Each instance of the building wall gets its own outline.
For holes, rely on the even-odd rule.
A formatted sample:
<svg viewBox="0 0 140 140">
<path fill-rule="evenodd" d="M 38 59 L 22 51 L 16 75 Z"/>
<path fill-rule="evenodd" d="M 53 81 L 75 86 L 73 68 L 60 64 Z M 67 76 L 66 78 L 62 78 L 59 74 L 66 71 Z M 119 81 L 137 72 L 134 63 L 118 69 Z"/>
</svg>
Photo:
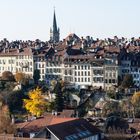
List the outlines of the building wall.
<svg viewBox="0 0 140 140">
<path fill-rule="evenodd" d="M 55 62 L 47 61 L 46 64 L 46 77 L 45 77 L 47 81 L 56 80 L 60 78 L 64 79 L 64 64 L 59 63 Z"/>
<path fill-rule="evenodd" d="M 92 82 L 92 86 L 95 87 L 102 87 L 104 90 L 104 70 L 103 66 L 92 66 L 92 71 L 91 69 L 92 73 L 92 78 L 91 76 Z"/>
<path fill-rule="evenodd" d="M 85 64 L 87 63 L 83 64 L 85 63 L 81 63 L 77 64 L 74 64 L 74 68 L 73 73 L 74 73 L 73 82 L 78 85 L 82 86 L 87 85 L 88 86 L 92 85 L 91 76 L 91 64 L 89 63 Z"/>
<path fill-rule="evenodd" d="M 16 72 L 21 72 L 25 73 L 25 74 L 30 76 L 32 79 L 34 70 L 34 65 L 33 56 L 31 55 L 19 55 L 17 56 L 16 57 Z"/>
<path fill-rule="evenodd" d="M 108 90 L 112 90 L 110 89 L 114 86 L 117 86 L 118 84 L 118 66 L 106 66 L 104 67 L 105 71 L 105 77 L 104 75 L 105 81 L 105 89 Z"/>
<path fill-rule="evenodd" d="M 14 75 L 16 72 L 16 56 L 1 56 L 0 59 L 0 76 L 2 76 L 2 73 L 5 71 L 9 71 L 13 73 Z"/>
<path fill-rule="evenodd" d="M 9 71 L 13 73 L 14 74 L 16 74 L 16 72 L 21 72 L 25 73 L 31 77 L 32 77 L 33 73 L 33 68 L 34 68 L 33 64 L 33 60 L 32 56 L 24 55 L 21 55 L 17 56 L 1 56 L 0 59 L 0 74 L 1 76 L 4 71 Z"/>
</svg>

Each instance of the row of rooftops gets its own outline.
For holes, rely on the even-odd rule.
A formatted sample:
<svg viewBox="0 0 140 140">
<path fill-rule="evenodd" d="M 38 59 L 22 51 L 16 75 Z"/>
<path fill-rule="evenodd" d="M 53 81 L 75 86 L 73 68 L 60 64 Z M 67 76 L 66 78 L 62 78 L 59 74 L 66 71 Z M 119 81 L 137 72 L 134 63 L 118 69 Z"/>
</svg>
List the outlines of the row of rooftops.
<svg viewBox="0 0 140 140">
<path fill-rule="evenodd" d="M 11 42 L 6 39 L 1 40 L 0 43 L 0 56 L 9 56 L 26 55 L 30 55 L 38 57 L 43 57 L 50 58 L 58 56 L 65 58 L 75 59 L 100 59 L 110 57 L 120 57 L 120 59 L 125 59 L 125 57 L 129 57 L 129 59 L 134 59 L 138 60 L 139 57 L 140 59 L 140 38 L 137 39 L 133 38 L 129 40 L 125 38 L 121 38 L 121 39 L 116 36 L 112 39 L 108 38 L 103 40 L 99 39 L 95 39 L 95 40 L 91 37 L 87 36 L 86 38 L 80 38 L 75 34 L 71 34 L 61 41 L 55 44 L 48 41 L 45 42 L 38 39 L 34 41 L 28 40 L 29 41 L 24 41 L 20 40 L 12 41 Z"/>
</svg>

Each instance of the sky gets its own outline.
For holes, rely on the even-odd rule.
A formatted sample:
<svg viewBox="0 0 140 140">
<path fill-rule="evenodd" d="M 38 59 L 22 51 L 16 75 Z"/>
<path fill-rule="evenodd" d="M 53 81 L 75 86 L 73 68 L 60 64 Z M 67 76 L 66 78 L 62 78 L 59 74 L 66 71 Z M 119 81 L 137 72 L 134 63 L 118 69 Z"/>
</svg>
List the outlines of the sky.
<svg viewBox="0 0 140 140">
<path fill-rule="evenodd" d="M 80 37 L 84 36 L 85 37 L 89 35 L 95 38 L 102 38 L 102 39 L 115 36 L 116 35 L 119 37 L 125 37 L 129 38 L 133 37 L 140 37 L 140 19 L 139 15 L 140 11 L 140 0 L 0 0 L 0 39 L 6 38 L 9 40 L 32 40 L 39 39 L 44 41 L 49 40 L 50 33 L 50 27 L 52 27 L 53 21 L 53 17 L 54 7 L 55 7 L 57 23 L 58 27 L 60 27 L 60 35 L 61 39 L 65 38 L 68 34 L 72 33 L 76 33 Z"/>
</svg>

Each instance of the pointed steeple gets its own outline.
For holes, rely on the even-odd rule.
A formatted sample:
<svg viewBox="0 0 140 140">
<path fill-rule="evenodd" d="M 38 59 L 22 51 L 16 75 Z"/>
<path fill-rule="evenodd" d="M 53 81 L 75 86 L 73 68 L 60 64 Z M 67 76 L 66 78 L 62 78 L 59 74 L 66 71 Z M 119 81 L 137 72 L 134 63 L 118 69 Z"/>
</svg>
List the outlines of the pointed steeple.
<svg viewBox="0 0 140 140">
<path fill-rule="evenodd" d="M 50 29 L 50 41 L 55 43 L 58 42 L 59 42 L 59 37 L 60 39 L 59 35 L 60 37 L 59 32 L 60 31 L 59 28 L 57 26 L 56 17 L 55 12 L 55 8 L 54 10 L 53 23 L 53 27 L 51 31 Z"/>
<path fill-rule="evenodd" d="M 54 8 L 54 12 L 53 23 L 53 32 L 57 32 L 57 24 L 56 19 L 55 10 Z"/>
</svg>

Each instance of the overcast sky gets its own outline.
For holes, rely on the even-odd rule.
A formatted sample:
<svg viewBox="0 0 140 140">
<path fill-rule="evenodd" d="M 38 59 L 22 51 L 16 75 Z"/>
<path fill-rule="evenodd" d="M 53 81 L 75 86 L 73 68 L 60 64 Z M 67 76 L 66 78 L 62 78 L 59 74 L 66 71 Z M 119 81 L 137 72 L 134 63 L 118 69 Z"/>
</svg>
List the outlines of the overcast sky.
<svg viewBox="0 0 140 140">
<path fill-rule="evenodd" d="M 61 39 L 65 38 L 69 33 L 75 32 L 79 37 L 84 36 L 90 35 L 94 38 L 103 38 L 112 37 L 115 35 L 127 37 L 133 37 L 131 36 L 140 37 L 140 0 L 0 0 L 0 39 L 6 38 L 10 40 L 21 39 L 25 40 L 34 39 L 49 40 L 49 36 L 50 36 L 49 32 L 52 25 L 53 19 L 54 5 L 56 12 L 57 23 L 60 28 Z"/>
</svg>

